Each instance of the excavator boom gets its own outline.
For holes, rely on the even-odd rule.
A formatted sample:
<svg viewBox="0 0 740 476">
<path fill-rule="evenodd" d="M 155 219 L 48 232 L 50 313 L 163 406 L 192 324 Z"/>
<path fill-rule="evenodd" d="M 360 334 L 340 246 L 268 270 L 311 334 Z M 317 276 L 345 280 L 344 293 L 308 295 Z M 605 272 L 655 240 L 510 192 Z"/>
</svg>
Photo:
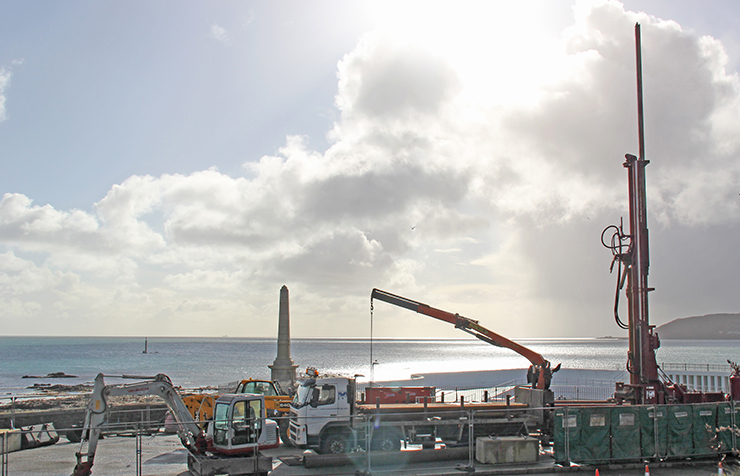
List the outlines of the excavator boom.
<svg viewBox="0 0 740 476">
<path fill-rule="evenodd" d="M 375 288 L 371 294 L 371 300 L 375 299 L 447 322 L 459 329 L 489 344 L 510 349 L 526 358 L 532 365 L 529 371 L 535 371 L 537 375 L 532 383 L 535 388 L 543 389 L 548 387 L 551 374 L 558 370 L 559 366 L 555 370 L 550 370 L 550 363 L 540 354 L 482 326 L 475 320 L 435 308 L 425 304 Z"/>
<path fill-rule="evenodd" d="M 166 404 L 178 424 L 177 431 L 183 444 L 191 454 L 188 460 L 189 471 L 203 474 L 191 465 L 192 461 L 199 461 L 199 467 L 226 464 L 213 458 L 203 456 L 207 453 L 217 458 L 222 456 L 228 465 L 239 469 L 238 474 L 248 474 L 240 469 L 243 461 L 233 456 L 252 455 L 262 448 L 278 447 L 277 423 L 266 418 L 264 396 L 253 394 L 232 394 L 220 396 L 215 402 L 214 416 L 207 432 L 198 425 L 167 375 L 159 374 L 153 377 L 142 377 L 122 376 L 122 378 L 142 378 L 146 381 L 128 384 L 106 385 L 102 372 L 96 376 L 93 391 L 89 402 L 79 452 L 75 454 L 77 462 L 71 476 L 90 476 L 101 432 L 108 422 L 110 415 L 109 397 L 124 395 L 158 395 Z M 205 474 L 218 474 L 207 470 Z"/>
<path fill-rule="evenodd" d="M 107 397 L 121 395 L 156 395 L 161 397 L 167 405 L 178 423 L 178 432 L 184 446 L 194 452 L 206 451 L 205 442 L 201 429 L 191 418 L 186 408 L 177 394 L 171 381 L 165 374 L 159 374 L 154 377 L 140 377 L 124 376 L 124 378 L 146 378 L 146 381 L 125 385 L 106 385 L 104 379 L 105 375 L 101 373 L 96 376 L 92 395 L 87 407 L 87 412 L 85 422 L 85 432 L 80 444 L 80 451 L 76 453 L 77 463 L 71 476 L 90 476 L 102 427 L 107 422 L 110 410 Z"/>
</svg>

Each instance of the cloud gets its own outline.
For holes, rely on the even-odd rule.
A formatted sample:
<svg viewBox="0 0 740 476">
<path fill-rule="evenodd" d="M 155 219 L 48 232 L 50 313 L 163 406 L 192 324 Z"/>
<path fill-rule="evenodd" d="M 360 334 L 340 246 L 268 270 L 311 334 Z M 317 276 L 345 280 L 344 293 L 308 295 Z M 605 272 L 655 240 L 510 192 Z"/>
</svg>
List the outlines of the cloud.
<svg viewBox="0 0 740 476">
<path fill-rule="evenodd" d="M 115 324 L 118 332 L 130 332 L 139 323 L 153 321 L 162 332 L 199 332 L 217 317 L 234 334 L 254 335 L 255 324 L 275 314 L 278 287 L 287 282 L 301 318 L 294 320 L 294 335 L 365 335 L 357 319 L 364 319 L 367 294 L 376 286 L 472 317 L 496 316 L 507 336 L 610 334 L 612 279 L 608 274 L 609 253 L 597 242 L 601 229 L 626 211 L 626 178 L 620 165 L 626 152 L 637 152 L 633 28 L 636 21 L 642 24 L 650 216 L 654 243 L 667 239 L 670 231 L 734 228 L 740 217 L 736 189 L 740 167 L 737 133 L 740 90 L 737 74 L 726 72 L 727 59 L 720 42 L 685 31 L 677 24 L 625 10 L 618 2 L 578 2 L 573 26 L 564 32 L 558 48 L 515 41 L 507 45 L 508 59 L 537 50 L 550 56 L 520 69 L 488 65 L 491 45 L 482 39 L 438 51 L 426 37 L 396 37 L 388 32 L 370 32 L 338 63 L 336 104 L 342 115 L 329 133 L 331 144 L 327 151 L 312 151 L 302 136 L 289 136 L 279 152 L 245 164 L 243 176 L 231 177 L 214 168 L 185 175 L 133 176 L 111 188 L 91 212 L 55 210 L 51 205 L 36 206 L 22 194 L 6 194 L 0 202 L 0 239 L 5 249 L 0 294 L 12 315 L 57 315 L 88 324 L 101 315 L 138 316 L 131 324 Z M 377 332 L 421 337 L 418 324 L 406 319 L 389 322 Z M 228 43 L 226 31 L 214 23 L 210 36 Z M 655 266 L 670 261 L 668 253 L 659 253 Z M 459 55 L 477 60 L 461 69 Z M 740 304 L 735 297 L 722 301 L 728 306 Z M 732 277 L 732 257 L 723 272 Z M 42 300 L 33 292 L 52 291 Z M 657 301 L 658 308 L 676 310 Z"/>
<path fill-rule="evenodd" d="M 49 205 L 41 206 L 32 206 L 32 200 L 22 194 L 12 193 L 6 193 L 0 201 L 0 236 L 5 244 L 18 245 L 33 251 L 44 250 L 51 245 L 62 248 L 90 249 L 105 247 L 97 233 L 99 226 L 96 220 L 86 213 L 79 211 L 64 212 L 56 210 Z"/>
<path fill-rule="evenodd" d="M 459 85 L 459 80 L 453 67 L 443 58 L 428 50 L 410 44 L 398 45 L 386 36 L 367 35 L 355 51 L 347 55 L 339 65 L 340 91 L 337 102 L 345 117 L 355 114 L 373 119 L 397 119 L 411 116 L 418 119 L 418 115 L 429 115 L 439 113 L 445 100 L 450 99 Z"/>
<path fill-rule="evenodd" d="M 0 68 L 0 122 L 1 122 L 7 119 L 7 114 L 5 105 L 6 101 L 6 97 L 5 92 L 9 86 L 11 77 L 11 72 L 7 71 L 3 68 Z"/>
<path fill-rule="evenodd" d="M 58 283 L 57 277 L 47 268 L 39 268 L 29 261 L 16 257 L 12 251 L 8 251 L 0 255 L 0 289 L 2 289 L 4 295 L 11 295 L 16 296 L 41 291 L 50 287 L 55 287 Z"/>
<path fill-rule="evenodd" d="M 222 27 L 216 23 L 213 23 L 210 28 L 209 37 L 226 46 L 231 46 L 231 41 L 227 32 L 225 28 Z"/>
</svg>

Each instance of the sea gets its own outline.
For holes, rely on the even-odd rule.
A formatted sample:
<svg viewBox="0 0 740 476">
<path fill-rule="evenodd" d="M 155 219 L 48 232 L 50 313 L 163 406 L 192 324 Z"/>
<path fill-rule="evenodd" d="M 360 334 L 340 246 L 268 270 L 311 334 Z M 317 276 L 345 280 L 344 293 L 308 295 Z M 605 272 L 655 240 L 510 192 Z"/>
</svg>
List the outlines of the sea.
<svg viewBox="0 0 740 476">
<path fill-rule="evenodd" d="M 57 384 L 72 385 L 92 382 L 98 373 L 106 374 L 106 382 L 115 382 L 114 376 L 130 375 L 144 377 L 163 373 L 168 375 L 175 385 L 187 388 L 214 387 L 245 378 L 270 378 L 269 366 L 275 360 L 277 353 L 276 339 L 267 338 L 133 337 L 42 337 L 8 336 L 0 339 L 0 397 L 33 393 L 35 384 Z M 293 338 L 291 342 L 291 356 L 300 373 L 312 366 L 323 373 L 357 376 L 360 381 L 408 380 L 413 374 L 528 368 L 528 361 L 509 349 L 499 348 L 474 339 L 391 339 Z M 522 339 L 516 341 L 542 355 L 554 365 L 562 364 L 563 368 L 621 370 L 625 369 L 628 347 L 627 339 L 611 338 L 587 339 Z M 658 363 L 706 364 L 725 365 L 729 376 L 731 370 L 727 360 L 740 361 L 740 340 L 663 340 L 657 352 Z M 61 372 L 72 377 L 68 378 L 44 378 L 49 374 Z"/>
</svg>

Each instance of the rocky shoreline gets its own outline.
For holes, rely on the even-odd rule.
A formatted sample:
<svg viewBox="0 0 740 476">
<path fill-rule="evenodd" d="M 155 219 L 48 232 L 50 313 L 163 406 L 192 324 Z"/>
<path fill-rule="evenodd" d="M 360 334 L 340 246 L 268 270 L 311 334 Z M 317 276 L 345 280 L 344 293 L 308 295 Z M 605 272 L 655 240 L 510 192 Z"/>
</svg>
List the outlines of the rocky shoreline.
<svg viewBox="0 0 740 476">
<path fill-rule="evenodd" d="M 9 401 L 5 400 L 0 407 L 0 428 L 25 428 L 35 425 L 43 425 L 51 423 L 56 431 L 69 438 L 70 431 L 74 435 L 83 424 L 92 387 L 88 386 L 84 393 L 71 394 L 65 391 L 45 392 L 41 394 L 18 396 Z M 135 396 L 127 395 L 109 398 L 111 412 L 109 432 L 131 431 L 143 424 L 148 428 L 160 428 L 164 423 L 167 406 L 158 396 Z M 77 386 L 70 386 L 78 390 Z"/>
<path fill-rule="evenodd" d="M 0 396 L 0 413 L 17 412 L 32 412 L 42 410 L 62 410 L 85 409 L 89 401 L 93 386 L 88 384 L 69 385 L 57 384 L 51 385 L 37 383 L 26 388 L 36 392 L 11 396 Z M 109 403 L 114 407 L 136 405 L 159 405 L 165 403 L 156 395 L 126 395 L 110 397 Z M 177 389 L 183 395 L 193 393 L 202 393 L 217 390 L 217 387 L 204 387 L 196 389 Z"/>
<path fill-rule="evenodd" d="M 91 387 L 84 393 L 73 395 L 64 392 L 32 395 L 25 397 L 18 397 L 14 400 L 6 403 L 0 404 L 0 413 L 11 412 L 23 412 L 43 410 L 62 410 L 85 409 L 90 398 Z M 156 404 L 163 404 L 162 400 L 156 396 L 136 396 L 128 395 L 126 396 L 118 396 L 109 398 L 111 405 L 115 407 L 127 405 Z"/>
<path fill-rule="evenodd" d="M 31 379 L 29 378 L 38 379 L 45 379 L 45 378 L 49 379 L 72 378 L 80 378 L 75 375 L 70 375 L 63 372 L 53 372 L 55 373 L 50 373 L 45 376 L 24 375 L 21 379 Z"/>
</svg>

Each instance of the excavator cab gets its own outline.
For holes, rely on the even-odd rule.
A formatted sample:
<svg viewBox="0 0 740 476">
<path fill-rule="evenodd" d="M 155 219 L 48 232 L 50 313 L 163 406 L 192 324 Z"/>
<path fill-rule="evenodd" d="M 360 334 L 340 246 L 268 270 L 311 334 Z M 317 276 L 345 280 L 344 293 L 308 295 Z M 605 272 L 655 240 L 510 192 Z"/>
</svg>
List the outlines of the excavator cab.
<svg viewBox="0 0 740 476">
<path fill-rule="evenodd" d="M 226 454 L 248 454 L 260 445 L 263 429 L 262 423 L 265 419 L 264 397 L 256 395 L 247 396 L 241 395 L 222 395 L 216 402 L 214 411 L 213 432 L 213 449 L 219 453 Z"/>
</svg>

